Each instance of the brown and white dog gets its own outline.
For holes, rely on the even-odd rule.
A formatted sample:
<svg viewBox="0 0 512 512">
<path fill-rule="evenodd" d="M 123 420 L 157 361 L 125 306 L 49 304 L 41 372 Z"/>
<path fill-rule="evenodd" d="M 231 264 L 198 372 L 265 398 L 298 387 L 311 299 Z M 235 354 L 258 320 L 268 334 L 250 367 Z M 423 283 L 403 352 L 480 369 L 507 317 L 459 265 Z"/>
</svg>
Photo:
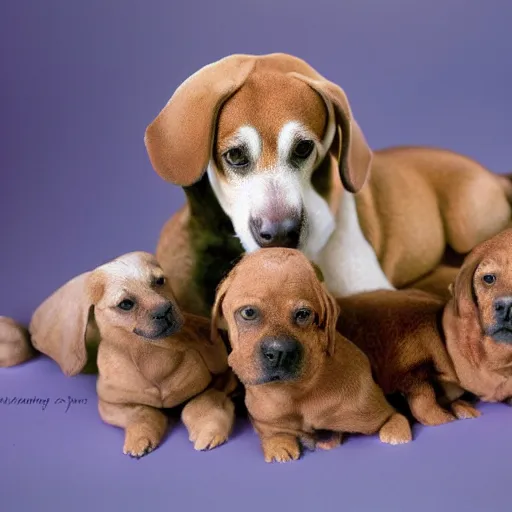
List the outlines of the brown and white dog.
<svg viewBox="0 0 512 512">
<path fill-rule="evenodd" d="M 418 290 L 380 291 L 368 292 L 338 299 L 341 312 L 338 322 L 338 330 L 352 341 L 369 357 L 376 380 L 386 394 L 400 393 L 404 395 L 416 420 L 427 425 L 437 425 L 459 418 L 477 417 L 480 413 L 460 398 L 466 390 L 484 401 L 496 402 L 507 401 L 512 397 L 512 228 L 476 246 L 467 257 L 452 287 L 453 296 L 448 302 Z"/>
<path fill-rule="evenodd" d="M 445 150 L 411 147 L 371 151 L 353 115 L 345 92 L 300 59 L 283 53 L 260 56 L 232 55 L 200 69 L 177 89 L 170 100 L 146 130 L 145 141 L 151 163 L 161 178 L 185 188 L 188 203 L 164 225 L 156 255 L 166 271 L 173 276 L 172 285 L 181 304 L 192 313 L 208 314 L 214 299 L 215 287 L 242 253 L 275 246 L 298 248 L 321 268 L 329 289 L 337 297 L 369 290 L 401 288 L 412 285 L 444 291 L 457 269 L 438 266 L 450 255 L 465 255 L 477 244 L 503 229 L 511 218 L 510 183 L 466 157 Z M 455 257 L 455 266 L 463 259 Z"/>
</svg>

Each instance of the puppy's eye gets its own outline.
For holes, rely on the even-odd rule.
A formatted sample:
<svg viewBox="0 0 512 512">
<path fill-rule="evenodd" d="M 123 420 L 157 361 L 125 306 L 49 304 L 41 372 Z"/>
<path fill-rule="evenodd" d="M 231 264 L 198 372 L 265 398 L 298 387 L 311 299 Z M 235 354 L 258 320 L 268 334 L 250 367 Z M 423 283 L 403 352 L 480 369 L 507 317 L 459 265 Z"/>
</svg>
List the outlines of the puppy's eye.
<svg viewBox="0 0 512 512">
<path fill-rule="evenodd" d="M 255 320 L 258 316 L 258 313 L 256 309 L 252 307 L 246 307 L 240 310 L 240 315 L 243 319 L 247 321 L 251 321 Z"/>
<path fill-rule="evenodd" d="M 155 286 L 156 286 L 160 287 L 164 285 L 166 281 L 165 278 L 166 277 L 161 276 L 163 277 L 158 277 L 154 282 Z"/>
<path fill-rule="evenodd" d="M 488 285 L 491 285 L 495 283 L 496 281 L 496 276 L 493 274 L 487 274 L 482 277 L 482 278 L 484 282 Z"/>
<path fill-rule="evenodd" d="M 312 311 L 307 308 L 301 308 L 294 313 L 294 321 L 299 325 L 305 325 L 309 323 L 311 318 L 312 318 Z"/>
<path fill-rule="evenodd" d="M 129 299 L 125 299 L 119 303 L 117 307 L 122 310 L 125 311 L 130 311 L 135 306 L 135 302 Z"/>
<path fill-rule="evenodd" d="M 241 147 L 235 147 L 225 152 L 223 155 L 224 160 L 231 166 L 236 167 L 246 167 L 249 163 L 249 159 L 246 152 L 245 148 Z"/>
<path fill-rule="evenodd" d="M 293 157 L 297 159 L 304 160 L 310 156 L 314 148 L 314 142 L 310 140 L 300 140 L 295 146 L 293 150 Z"/>
</svg>

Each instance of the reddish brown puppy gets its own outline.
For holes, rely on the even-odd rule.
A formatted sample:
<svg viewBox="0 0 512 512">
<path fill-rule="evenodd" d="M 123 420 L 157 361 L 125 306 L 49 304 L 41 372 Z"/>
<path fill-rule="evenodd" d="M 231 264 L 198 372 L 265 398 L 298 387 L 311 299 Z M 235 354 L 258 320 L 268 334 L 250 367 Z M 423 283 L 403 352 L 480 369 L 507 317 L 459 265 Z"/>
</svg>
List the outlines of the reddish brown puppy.
<svg viewBox="0 0 512 512">
<path fill-rule="evenodd" d="M 476 247 L 465 260 L 452 288 L 452 296 L 448 303 L 420 291 L 375 291 L 337 300 L 342 312 L 338 321 L 338 330 L 354 342 L 370 359 L 376 380 L 386 393 L 400 392 L 406 397 L 414 417 L 424 425 L 437 425 L 460 418 L 478 417 L 480 413 L 460 398 L 464 391 L 469 391 L 481 399 L 494 402 L 508 400 L 512 395 L 512 230 L 507 230 Z"/>
<path fill-rule="evenodd" d="M 246 403 L 252 423 L 260 437 L 265 460 L 283 462 L 298 458 L 300 454 L 300 442 L 308 447 L 332 448 L 340 443 L 342 433 L 379 434 L 382 441 L 392 444 L 404 443 L 411 440 L 411 430 L 406 418 L 397 413 L 386 400 L 382 391 L 372 379 L 369 361 L 359 349 L 335 330 L 338 313 L 336 302 L 319 280 L 313 266 L 301 252 L 292 249 L 274 248 L 260 250 L 245 256 L 219 287 L 212 315 L 212 337 L 216 339 L 221 328 L 227 328 L 232 349 L 228 362 L 246 388 Z"/>
</svg>

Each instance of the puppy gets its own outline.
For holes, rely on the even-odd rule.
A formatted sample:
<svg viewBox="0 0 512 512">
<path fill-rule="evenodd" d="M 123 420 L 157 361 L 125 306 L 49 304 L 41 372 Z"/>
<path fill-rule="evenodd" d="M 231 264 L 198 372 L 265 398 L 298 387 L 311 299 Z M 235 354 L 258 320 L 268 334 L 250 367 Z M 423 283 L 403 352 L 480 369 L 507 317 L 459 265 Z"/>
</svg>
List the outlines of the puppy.
<svg viewBox="0 0 512 512">
<path fill-rule="evenodd" d="M 30 343 L 28 332 L 25 328 L 10 318 L 6 317 L 0 317 L 0 367 L 8 367 L 18 365 L 34 357 L 35 353 Z"/>
<path fill-rule="evenodd" d="M 220 338 L 222 329 L 227 329 L 232 349 L 228 362 L 246 389 L 246 405 L 252 422 L 260 438 L 265 460 L 283 462 L 298 458 L 300 454 L 300 442 L 307 447 L 331 448 L 340 444 L 342 433 L 380 434 L 381 441 L 392 444 L 406 443 L 412 439 L 408 420 L 393 409 L 373 380 L 368 359 L 356 346 L 336 332 L 337 304 L 318 279 L 314 268 L 303 254 L 296 250 L 283 248 L 273 248 L 254 252 L 245 256 L 220 285 L 212 314 L 212 339 Z"/>
<path fill-rule="evenodd" d="M 34 313 L 30 326 L 32 342 L 37 349 L 55 360 L 67 376 L 81 372 L 87 361 L 86 343 L 98 344 L 97 364 L 99 374 L 97 384 L 100 415 L 105 422 L 125 429 L 124 453 L 138 458 L 156 448 L 162 440 L 168 425 L 167 417 L 160 409 L 175 407 L 186 403 L 182 412 L 182 418 L 196 449 L 211 449 L 227 440 L 234 422 L 234 406 L 227 394 L 234 389 L 235 381 L 228 368 L 226 347 L 222 344 L 209 341 L 210 324 L 207 319 L 181 313 L 166 277 L 152 255 L 136 251 L 123 256 L 71 280 L 46 300 Z"/>
<path fill-rule="evenodd" d="M 377 381 L 386 394 L 398 392 L 404 395 L 416 420 L 425 425 L 438 425 L 459 418 L 473 418 L 480 415 L 479 411 L 460 399 L 465 390 L 488 402 L 507 401 L 512 397 L 512 230 L 508 229 L 478 246 L 468 255 L 451 288 L 452 296 L 448 302 L 419 291 L 376 291 L 338 299 L 341 314 L 338 320 L 338 330 L 354 342 L 369 358 Z"/>
<path fill-rule="evenodd" d="M 511 180 L 494 174 L 470 158 L 445 150 L 422 147 L 400 147 L 371 150 L 343 89 L 297 57 L 284 54 L 263 55 L 232 55 L 204 67 L 182 83 L 146 130 L 145 141 L 152 167 L 163 179 L 184 187 L 188 202 L 163 227 L 156 254 L 165 271 L 172 271 L 172 286 L 181 305 L 191 312 L 209 314 L 217 285 L 239 255 L 262 248 L 279 246 L 299 249 L 322 269 L 328 290 L 337 297 L 378 289 L 414 287 L 445 291 L 454 274 L 438 268 L 452 254 L 455 268 L 475 245 L 504 229 L 511 218 Z"/>
</svg>

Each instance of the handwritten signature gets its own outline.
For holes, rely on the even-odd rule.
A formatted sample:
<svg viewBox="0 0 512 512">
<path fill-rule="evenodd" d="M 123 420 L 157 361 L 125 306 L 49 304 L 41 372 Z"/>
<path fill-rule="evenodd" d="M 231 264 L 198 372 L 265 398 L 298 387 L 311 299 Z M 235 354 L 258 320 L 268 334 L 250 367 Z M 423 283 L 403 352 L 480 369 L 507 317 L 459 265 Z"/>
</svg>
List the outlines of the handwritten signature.
<svg viewBox="0 0 512 512">
<path fill-rule="evenodd" d="M 61 397 L 54 399 L 47 397 L 39 397 L 35 396 L 31 397 L 23 397 L 13 396 L 15 397 L 0 396 L 0 405 L 11 406 L 39 406 L 44 412 L 49 406 L 59 406 L 66 414 L 73 405 L 87 405 L 89 399 L 85 398 L 76 398 L 69 396 L 66 399 Z"/>
</svg>

